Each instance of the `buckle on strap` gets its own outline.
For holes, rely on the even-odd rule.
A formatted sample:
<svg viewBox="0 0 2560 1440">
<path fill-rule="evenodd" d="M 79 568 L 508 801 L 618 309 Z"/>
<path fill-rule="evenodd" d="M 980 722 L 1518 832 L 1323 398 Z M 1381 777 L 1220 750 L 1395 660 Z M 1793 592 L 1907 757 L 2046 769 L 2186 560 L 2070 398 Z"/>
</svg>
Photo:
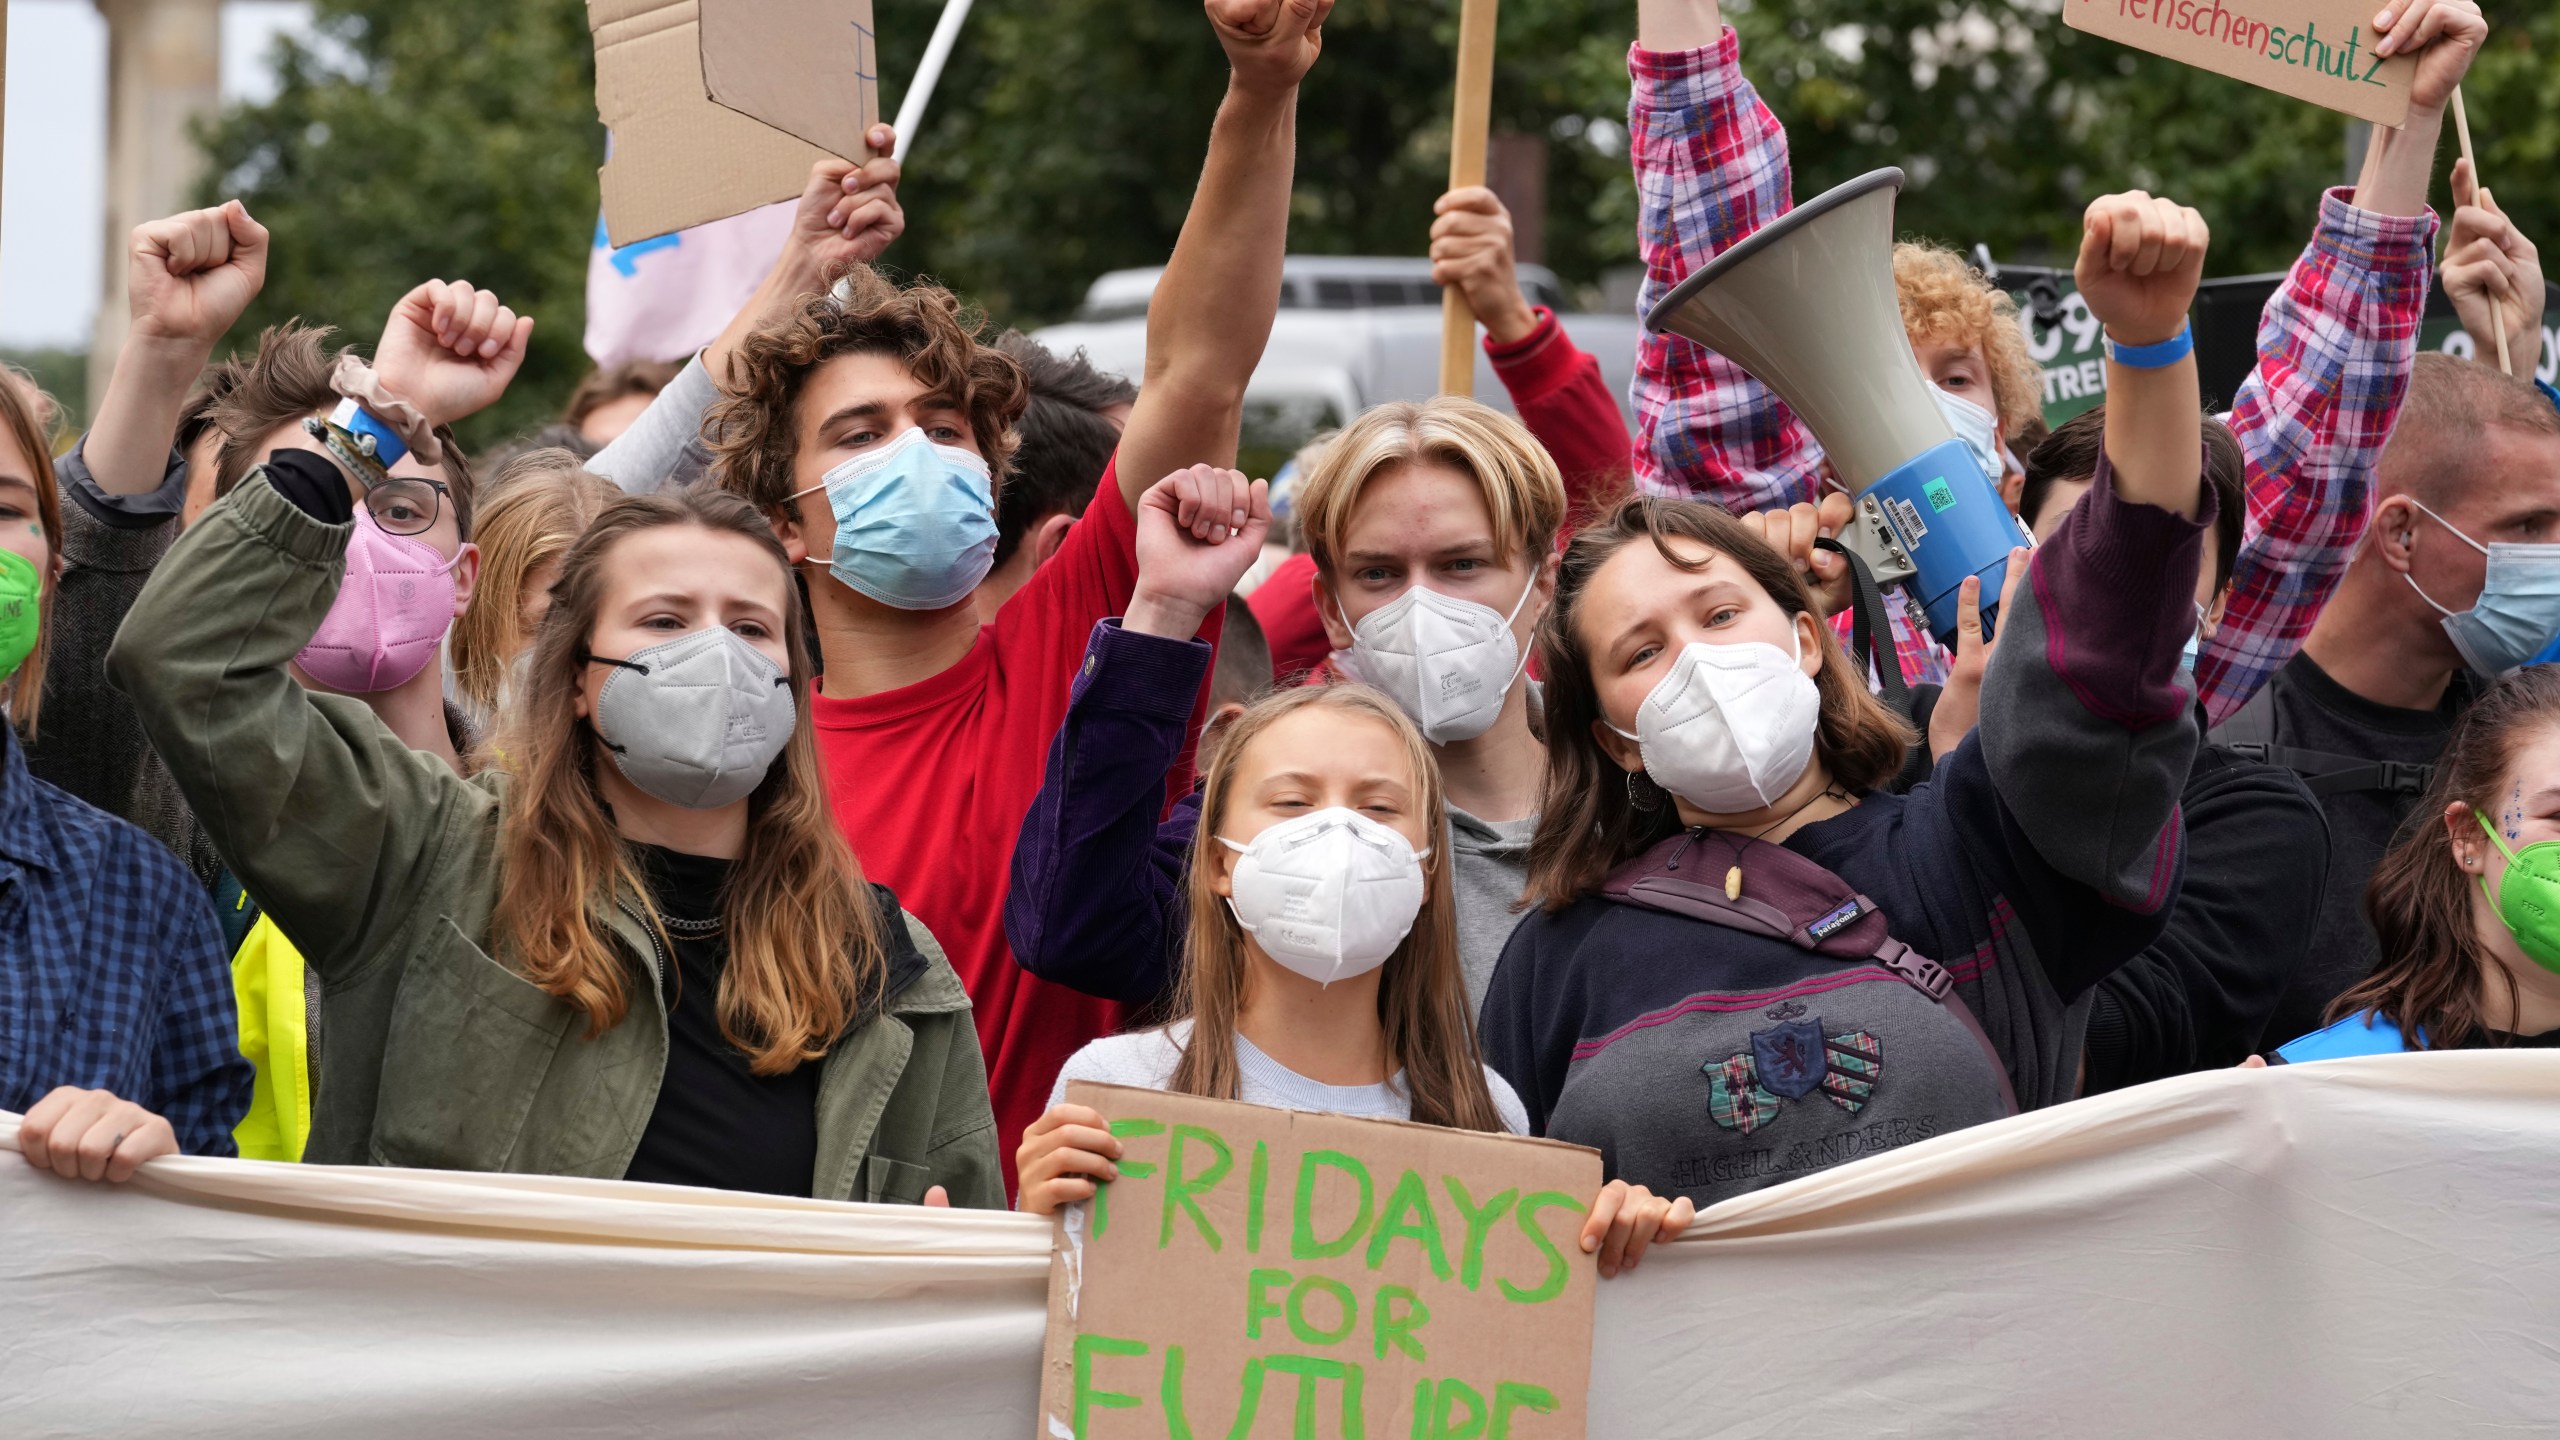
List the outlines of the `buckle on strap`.
<svg viewBox="0 0 2560 1440">
<path fill-rule="evenodd" d="M 2377 776 L 2376 787 L 2394 794 L 2415 796 L 2423 793 L 2431 782 L 2433 765 L 2393 761 L 2383 761 L 2376 764 Z"/>
<path fill-rule="evenodd" d="M 1952 985 L 1952 975 L 1943 965 L 1920 954 L 1901 942 L 1888 937 L 1878 949 L 1874 958 L 1886 968 L 1935 1000 L 1943 1001 Z"/>
</svg>

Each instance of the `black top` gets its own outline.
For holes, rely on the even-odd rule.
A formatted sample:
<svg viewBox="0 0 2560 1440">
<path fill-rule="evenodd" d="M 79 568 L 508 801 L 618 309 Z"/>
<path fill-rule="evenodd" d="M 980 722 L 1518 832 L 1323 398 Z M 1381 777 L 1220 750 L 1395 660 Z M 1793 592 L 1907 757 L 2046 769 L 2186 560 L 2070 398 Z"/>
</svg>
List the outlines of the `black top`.
<svg viewBox="0 0 2560 1440">
<path fill-rule="evenodd" d="M 2488 1032 L 2476 1038 L 2472 1044 L 2463 1048 L 2560 1048 L 2560 1029 L 2533 1035 L 2518 1035 L 2499 1032 Z"/>
<path fill-rule="evenodd" d="M 752 1075 L 747 1057 L 722 1035 L 717 1014 L 718 993 L 729 950 L 724 934 L 688 934 L 688 925 L 718 920 L 732 862 L 636 844 L 633 848 L 674 945 L 661 982 L 670 1018 L 667 1066 L 650 1120 L 624 1179 L 797 1196 L 812 1195 L 817 1154 L 816 1104 L 822 1066 L 807 1062 L 780 1076 Z"/>
<path fill-rule="evenodd" d="M 2370 972 L 2378 959 L 2378 942 L 2362 914 L 2364 895 L 2373 870 L 2414 803 L 2414 797 L 2378 791 L 2349 791 L 2320 797 L 2331 837 L 2328 876 L 2310 948 L 2264 1028 L 2264 1040 L 2276 1044 L 2321 1029 L 2329 1002 Z M 2364 759 L 2431 765 L 2438 759 L 2454 722 L 2472 696 L 2468 677 L 2458 672 L 2439 705 L 2428 711 L 2383 706 L 2347 690 L 2304 654 L 2298 654 L 2268 682 L 2278 745 Z"/>
<path fill-rule="evenodd" d="M 2202 1069 L 2228 1067 L 2295 1033 L 2268 1034 L 2268 1021 L 2309 951 L 2323 902 L 2330 847 L 2319 804 L 2292 772 L 2208 746 L 2200 749 L 2180 799 L 2189 845 L 2186 881 L 2164 933 L 2135 959 L 2098 982 L 2088 1028 L 2084 1093 L 2093 1094 Z"/>
</svg>

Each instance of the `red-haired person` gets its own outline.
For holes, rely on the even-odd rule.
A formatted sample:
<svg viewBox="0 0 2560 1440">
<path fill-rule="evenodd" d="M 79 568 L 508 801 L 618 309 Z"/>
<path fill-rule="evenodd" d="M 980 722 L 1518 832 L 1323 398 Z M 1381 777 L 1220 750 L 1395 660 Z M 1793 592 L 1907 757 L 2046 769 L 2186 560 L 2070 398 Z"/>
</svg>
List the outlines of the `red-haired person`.
<svg viewBox="0 0 2560 1440">
<path fill-rule="evenodd" d="M 1633 501 L 1568 545 L 1538 642 L 1550 770 L 1530 862 L 1529 914 L 1505 949 L 1480 1017 L 1487 1057 L 1519 1093 L 1538 1133 L 1600 1148 L 1612 1176 L 1703 1204 L 2075 1094 L 2089 988 L 2157 938 L 2179 894 L 2184 856 L 2177 806 L 2199 729 L 2179 655 L 2193 628 L 2200 551 L 2216 510 L 2203 474 L 2196 366 L 2182 339 L 2207 240 L 2196 213 L 2134 191 L 2089 206 L 2077 277 L 2111 339 L 2105 443 L 2093 487 L 2048 542 L 2009 561 L 2032 571 L 2013 593 L 1976 729 L 1907 796 L 1886 789 L 1913 739 L 1824 624 L 1796 554 L 1763 540 L 1762 527 L 1698 500 Z"/>
<path fill-rule="evenodd" d="M 2234 575 L 2227 616 L 2200 657 L 2196 678 L 2211 721 L 2227 718 L 2300 648 L 2363 534 L 2375 470 L 2405 392 L 2430 271 L 2436 223 L 2425 197 L 2446 104 L 2487 33 L 2474 0 L 2409 0 L 2386 7 L 2383 47 L 2417 57 L 2407 124 L 2375 132 L 2358 185 L 2324 193 L 2313 238 L 2265 308 L 2258 330 L 2258 361 L 2225 417 L 2247 456 L 2251 522 Z M 1642 209 L 1638 230 L 1647 270 L 1642 306 L 1793 206 L 1787 134 L 1742 72 L 1737 41 L 1715 0 L 1640 0 L 1629 142 Z M 1823 485 L 1824 453 L 1800 419 L 1732 361 L 1677 335 L 1647 335 L 1638 354 L 1636 480 L 1642 491 L 1705 498 L 1740 513 L 1815 502 Z M 2007 301 L 1943 248 L 1897 246 L 1895 266 L 1909 338 L 1957 430 L 1972 442 L 2014 440 L 2035 417 L 2041 393 Z M 1942 678 L 1947 654 L 1898 612 L 1895 647 L 1912 682 Z"/>
</svg>

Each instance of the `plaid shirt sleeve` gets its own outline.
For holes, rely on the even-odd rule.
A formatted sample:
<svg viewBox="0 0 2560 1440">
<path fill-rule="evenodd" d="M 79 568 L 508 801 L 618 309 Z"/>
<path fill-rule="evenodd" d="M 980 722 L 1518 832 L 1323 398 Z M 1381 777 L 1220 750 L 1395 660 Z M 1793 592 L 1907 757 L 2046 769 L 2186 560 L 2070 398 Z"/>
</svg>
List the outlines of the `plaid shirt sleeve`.
<svg viewBox="0 0 2560 1440">
<path fill-rule="evenodd" d="M 2226 418 L 2246 455 L 2247 521 L 2224 620 L 2199 656 L 2197 681 L 2210 720 L 2218 723 L 2234 712 L 2298 651 L 2341 577 L 2370 517 L 2373 474 L 2406 392 L 2432 267 L 2436 216 L 2394 217 L 2360 210 L 2341 187 L 2324 194 L 2315 235 L 2263 312 L 2258 334 L 2259 359 Z"/>
<path fill-rule="evenodd" d="M 1640 200 L 1639 241 L 1646 274 L 1639 302 L 1640 315 L 1701 265 L 1792 207 L 1786 132 L 1740 72 L 1737 35 L 1728 27 L 1714 45 L 1690 51 L 1656 52 L 1631 47 L 1631 150 Z M 1634 454 L 1636 486 L 1645 493 L 1706 498 L 1740 514 L 1815 499 L 1822 453 L 1808 430 L 1786 406 L 1733 362 L 1683 337 L 1647 333 L 1640 343 L 1633 395 L 1638 431 Z"/>
<path fill-rule="evenodd" d="M 233 1132 L 250 1104 L 255 1074 L 239 1050 L 239 1027 L 230 967 L 218 920 L 201 890 L 182 872 L 160 878 L 166 892 L 179 900 L 156 907 L 163 919 L 156 943 L 168 970 L 157 1041 L 152 1047 L 146 1095 L 137 1101 L 167 1119 L 184 1154 L 225 1157 L 237 1155 Z"/>
</svg>

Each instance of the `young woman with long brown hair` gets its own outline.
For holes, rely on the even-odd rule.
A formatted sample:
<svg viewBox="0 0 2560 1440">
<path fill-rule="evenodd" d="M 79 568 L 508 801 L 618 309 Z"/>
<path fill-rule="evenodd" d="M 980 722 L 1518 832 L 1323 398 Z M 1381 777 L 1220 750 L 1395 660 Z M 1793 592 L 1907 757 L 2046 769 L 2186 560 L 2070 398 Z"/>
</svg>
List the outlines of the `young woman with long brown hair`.
<svg viewBox="0 0 2560 1440">
<path fill-rule="evenodd" d="M 309 1160 L 642 1179 L 843 1199 L 1002 1205 L 991 1117 L 966 997 L 930 935 L 862 876 L 833 823 L 809 730 L 810 652 L 786 557 L 759 510 L 722 493 L 674 492 L 617 499 L 568 553 L 516 693 L 500 764 L 469 781 L 404 745 L 359 703 L 298 688 L 284 670 L 336 592 L 357 489 L 328 458 L 280 451 L 191 530 L 144 591 L 108 664 L 228 862 L 305 953 L 327 996 Z"/>
<path fill-rule="evenodd" d="M 1248 708 L 1223 735 L 1205 783 L 1189 875 L 1188 938 L 1174 1023 L 1089 1043 L 1062 1068 L 1047 1112 L 1030 1126 L 1016 1157 L 1023 1210 L 1049 1214 L 1112 1179 L 1120 1149 L 1096 1111 L 1064 1102 L 1067 1081 L 1085 1079 L 1281 1107 L 1521 1134 L 1528 1126 L 1516 1096 L 1480 1059 L 1458 964 L 1456 907 L 1446 853 L 1435 846 L 1445 803 L 1437 766 L 1422 733 L 1382 691 L 1339 683 L 1285 691 Z M 1585 1221 L 1585 1250 L 1600 1250 L 1605 1271 L 1632 1264 L 1651 1240 L 1682 1231 L 1693 1211 L 1622 1184 L 1607 1188 Z"/>
<path fill-rule="evenodd" d="M 2401 1051 L 2497 1047 L 2560 1048 L 2560 666 L 2537 665 L 2517 671 L 2474 700 L 2452 731 L 2418 812 L 2436 820 L 2405 827 L 2376 868 L 2365 897 L 2366 912 L 2381 944 L 2378 967 L 2332 1002 L 2327 1027 L 2275 1048 L 2272 1059 L 2289 1062 Z"/>
<path fill-rule="evenodd" d="M 1811 557 L 1773 549 L 1760 527 L 1694 501 L 1635 502 L 1575 536 L 1538 638 L 1550 766 L 1527 890 L 1538 907 L 1510 938 L 1482 1011 L 1485 1048 L 1544 1134 L 1601 1148 L 1613 1175 L 1705 1203 L 2074 1094 L 2087 989 L 2155 938 L 2177 893 L 2183 845 L 2174 805 L 2197 739 L 2179 653 L 2192 629 L 2200 540 L 2215 507 L 2202 486 L 2197 384 L 2183 321 L 2203 261 L 2203 223 L 2191 211 L 2135 193 L 2091 206 L 2079 288 L 2113 337 L 2105 450 L 2092 491 L 2045 546 L 2008 557 L 2025 574 L 2003 611 L 1977 730 L 1907 797 L 1886 792 L 1912 732 L 1874 697 L 1821 618 L 1800 569 Z"/>
</svg>

